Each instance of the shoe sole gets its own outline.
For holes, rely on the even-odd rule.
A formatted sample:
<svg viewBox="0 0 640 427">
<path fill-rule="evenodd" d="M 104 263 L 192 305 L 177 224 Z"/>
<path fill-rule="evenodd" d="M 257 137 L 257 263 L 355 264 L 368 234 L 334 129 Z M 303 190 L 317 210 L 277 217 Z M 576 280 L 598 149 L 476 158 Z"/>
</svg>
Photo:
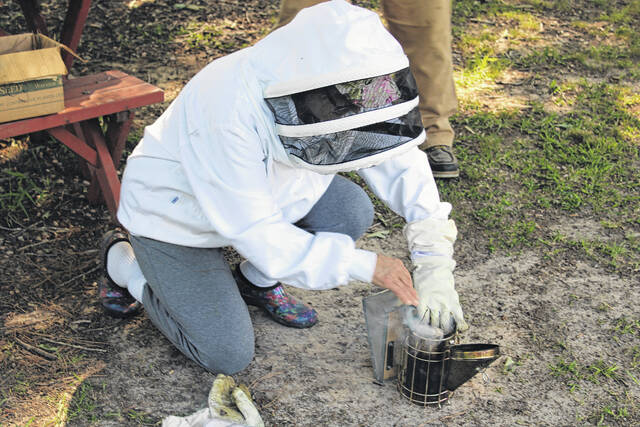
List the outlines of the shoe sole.
<svg viewBox="0 0 640 427">
<path fill-rule="evenodd" d="M 455 178 L 459 177 L 459 171 L 442 172 L 438 172 L 432 171 L 432 175 L 436 178 Z"/>
</svg>

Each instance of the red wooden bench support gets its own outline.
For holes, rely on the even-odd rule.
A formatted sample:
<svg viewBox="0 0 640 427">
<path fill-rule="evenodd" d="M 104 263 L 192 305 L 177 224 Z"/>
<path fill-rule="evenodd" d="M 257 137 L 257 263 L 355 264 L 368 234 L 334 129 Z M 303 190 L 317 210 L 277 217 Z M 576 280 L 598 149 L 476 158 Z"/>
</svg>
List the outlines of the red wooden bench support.
<svg viewBox="0 0 640 427">
<path fill-rule="evenodd" d="M 110 211 L 114 213 L 117 212 L 120 192 L 120 184 L 114 164 L 114 160 L 111 156 L 104 136 L 100 128 L 100 125 L 96 119 L 82 122 L 82 127 L 89 143 L 96 148 L 98 160 L 98 164 L 94 171 L 105 201 Z"/>
<path fill-rule="evenodd" d="M 86 176 L 91 182 L 87 196 L 90 201 L 97 201 L 101 195 L 114 219 L 117 211 L 120 192 L 120 182 L 118 178 L 117 171 L 134 116 L 132 110 L 138 107 L 164 101 L 164 95 L 161 89 L 119 71 L 111 71 L 64 81 L 65 109 L 56 114 L 0 124 L 0 139 L 41 131 L 45 131 L 70 149 L 79 156 Z M 104 130 L 99 121 L 99 117 L 103 118 Z"/>
<path fill-rule="evenodd" d="M 91 0 L 69 0 L 69 3 L 64 23 L 62 28 L 61 39 L 61 43 L 65 45 L 75 52 L 77 50 L 91 4 Z M 74 56 L 64 50 L 62 54 L 63 61 L 67 69 L 70 70 L 74 60 Z"/>
<path fill-rule="evenodd" d="M 97 155 L 95 151 L 85 143 L 86 142 L 73 134 L 63 127 L 58 127 L 47 130 L 49 134 L 65 145 L 81 157 L 90 165 L 95 167 L 97 164 Z"/>
</svg>

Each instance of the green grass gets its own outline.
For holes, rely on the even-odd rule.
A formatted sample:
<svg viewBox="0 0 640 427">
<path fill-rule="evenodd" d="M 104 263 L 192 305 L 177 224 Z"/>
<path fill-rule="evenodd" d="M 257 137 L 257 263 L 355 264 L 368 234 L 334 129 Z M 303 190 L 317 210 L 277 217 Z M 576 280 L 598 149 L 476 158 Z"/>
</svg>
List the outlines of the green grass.
<svg viewBox="0 0 640 427">
<path fill-rule="evenodd" d="M 83 382 L 76 390 L 71 400 L 68 405 L 67 414 L 67 418 L 69 422 L 80 422 L 82 421 L 92 423 L 99 421 L 97 410 L 98 405 L 96 392 L 90 384 L 86 382 Z"/>
<path fill-rule="evenodd" d="M 588 365 L 583 365 L 576 361 L 566 361 L 561 358 L 555 363 L 548 366 L 552 376 L 559 377 L 567 380 L 566 384 L 572 392 L 582 388 L 588 389 L 590 386 L 586 385 L 586 382 L 598 385 L 603 381 L 608 380 L 619 380 L 621 375 L 621 367 L 614 363 L 607 362 L 600 360 Z"/>
<path fill-rule="evenodd" d="M 8 214 L 5 220 L 7 224 L 14 223 L 12 219 L 14 214 L 22 214 L 29 219 L 29 211 L 44 201 L 48 194 L 47 190 L 41 187 L 30 177 L 25 173 L 5 168 L 0 171 L 0 178 L 3 185 L 3 190 L 0 196 L 0 209 Z"/>
<path fill-rule="evenodd" d="M 640 264 L 640 247 L 638 229 L 640 214 L 640 152 L 640 119 L 629 111 L 640 106 L 640 98 L 630 88 L 613 84 L 582 81 L 567 83 L 552 82 L 549 87 L 550 100 L 565 106 L 566 112 L 552 111 L 542 104 L 531 103 L 529 108 L 520 110 L 487 111 L 483 106 L 471 103 L 463 106 L 463 111 L 454 118 L 456 128 L 473 130 L 460 133 L 457 138 L 457 152 L 463 175 L 461 181 L 440 182 L 442 197 L 456 206 L 453 216 L 486 234 L 487 250 L 506 249 L 519 250 L 529 246 L 548 245 L 554 249 L 577 249 L 592 258 L 602 260 L 613 268 L 637 268 Z M 575 240 L 555 237 L 546 218 L 568 215 L 595 216 L 601 221 L 609 221 L 612 238 L 608 241 Z"/>
<path fill-rule="evenodd" d="M 626 420 L 629 415 L 629 410 L 625 407 L 616 407 L 611 405 L 607 405 L 595 411 L 589 418 L 592 422 L 599 426 L 608 425 L 605 423 L 612 421 L 622 421 Z"/>
<path fill-rule="evenodd" d="M 158 420 L 149 414 L 144 412 L 133 409 L 128 409 L 125 414 L 126 419 L 131 423 L 138 425 L 157 425 L 159 424 Z"/>
<path fill-rule="evenodd" d="M 613 329 L 613 333 L 617 335 L 628 335 L 626 334 L 635 335 L 640 335 L 640 320 L 634 320 L 622 317 L 617 320 Z"/>
<path fill-rule="evenodd" d="M 186 44 L 191 48 L 201 49 L 207 47 L 218 48 L 222 47 L 222 43 L 219 38 L 223 35 L 223 29 L 215 25 L 193 22 L 188 26 L 180 30 L 179 35 L 182 35 L 186 36 Z"/>
<path fill-rule="evenodd" d="M 632 392 L 634 386 L 640 386 L 640 345 L 631 346 L 640 332 L 640 320 L 624 317 L 610 320 L 610 326 L 606 326 L 606 321 L 597 322 L 602 326 L 604 331 L 609 331 L 613 339 L 613 348 L 620 349 L 615 352 L 615 360 L 599 359 L 587 363 L 579 359 L 565 346 L 560 346 L 559 353 L 554 362 L 548 365 L 549 373 L 552 377 L 558 378 L 570 393 L 576 402 L 584 402 L 587 397 L 596 397 L 598 407 L 579 405 L 577 419 L 581 424 L 586 422 L 598 425 L 604 425 L 612 422 L 624 425 L 640 415 L 640 408 Z"/>
<path fill-rule="evenodd" d="M 464 32 L 462 28 L 475 19 L 486 19 L 494 17 L 498 14 L 511 11 L 519 11 L 519 9 L 500 0 L 488 0 L 486 1 L 459 1 L 453 2 L 453 14 L 452 18 L 454 35 L 458 36 Z"/>
</svg>

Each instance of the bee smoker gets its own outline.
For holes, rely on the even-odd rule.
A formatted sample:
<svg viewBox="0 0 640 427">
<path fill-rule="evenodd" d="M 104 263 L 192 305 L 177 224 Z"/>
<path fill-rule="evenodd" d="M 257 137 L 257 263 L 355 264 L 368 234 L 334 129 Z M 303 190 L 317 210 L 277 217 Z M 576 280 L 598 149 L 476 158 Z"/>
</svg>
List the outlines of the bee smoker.
<svg viewBox="0 0 640 427">
<path fill-rule="evenodd" d="M 456 333 L 446 336 L 421 336 L 403 323 L 403 307 L 395 295 L 389 291 L 384 291 L 362 299 L 375 378 L 380 383 L 389 380 L 397 380 L 397 387 L 401 394 L 410 401 L 421 406 L 440 405 L 449 399 L 453 391 L 489 365 L 499 357 L 499 346 L 491 344 L 456 344 L 457 338 Z"/>
</svg>

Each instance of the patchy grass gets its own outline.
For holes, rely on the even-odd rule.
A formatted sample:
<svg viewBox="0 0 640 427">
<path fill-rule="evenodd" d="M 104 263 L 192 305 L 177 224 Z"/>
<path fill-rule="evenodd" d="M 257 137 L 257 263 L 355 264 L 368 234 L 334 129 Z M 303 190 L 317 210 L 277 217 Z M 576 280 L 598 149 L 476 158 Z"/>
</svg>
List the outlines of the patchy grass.
<svg viewBox="0 0 640 427">
<path fill-rule="evenodd" d="M 638 75 L 638 31 L 640 2 L 634 0 L 623 4 L 599 2 L 588 6 L 600 10 L 597 22 L 574 19 L 569 26 L 575 33 L 567 40 L 548 35 L 545 30 L 558 26 L 555 17 L 585 5 L 574 2 L 529 1 L 525 4 L 498 1 L 476 2 L 455 2 L 454 32 L 457 36 L 456 43 L 464 61 L 456 76 L 462 108 L 453 121 L 458 131 L 456 149 L 464 178 L 458 182 L 441 182 L 442 197 L 457 206 L 454 214 L 460 221 L 475 224 L 486 233 L 487 251 L 506 250 L 516 252 L 526 247 L 546 245 L 553 256 L 575 250 L 615 270 L 628 269 L 634 271 L 640 270 L 638 235 L 640 221 L 640 95 L 633 81 Z M 593 215 L 615 224 L 607 241 L 556 236 L 549 226 L 554 216 Z M 517 72 L 520 79 L 514 85 L 530 84 L 531 88 L 519 92 L 535 91 L 538 99 L 522 101 L 515 109 L 508 105 L 510 86 L 500 87 L 506 77 Z M 581 73 L 586 75 L 611 76 L 607 82 L 598 77 L 574 78 Z"/>
<path fill-rule="evenodd" d="M 467 131 L 459 132 L 457 154 L 463 167 L 464 180 L 441 183 L 442 197 L 459 207 L 456 214 L 462 221 L 475 222 L 487 235 L 488 249 L 520 249 L 533 245 L 561 243 L 576 246 L 590 257 L 603 258 L 615 269 L 623 266 L 637 268 L 640 262 L 637 233 L 640 213 L 640 172 L 637 166 L 640 161 L 639 146 L 640 119 L 630 111 L 639 106 L 638 97 L 630 88 L 604 83 L 591 83 L 584 80 L 564 84 L 552 83 L 549 90 L 549 101 L 569 107 L 563 114 L 550 110 L 542 104 L 534 103 L 522 111 L 488 111 L 481 106 L 470 104 L 454 119 L 457 127 Z M 589 241 L 572 242 L 568 239 L 559 239 L 546 227 L 553 215 L 597 215 L 600 219 L 615 222 L 619 236 L 611 242 Z"/>
<path fill-rule="evenodd" d="M 97 398 L 92 386 L 87 382 L 81 384 L 76 391 L 74 397 L 69 404 L 67 416 L 69 422 L 78 422 L 82 420 L 90 423 L 94 423 L 98 421 L 96 409 L 97 407 Z"/>
<path fill-rule="evenodd" d="M 566 386 L 571 394 L 579 401 L 586 395 L 597 393 L 601 393 L 598 406 L 594 408 L 585 408 L 576 415 L 577 421 L 582 422 L 586 421 L 598 425 L 604 425 L 604 423 L 613 421 L 625 424 L 629 423 L 631 419 L 638 416 L 640 409 L 629 393 L 629 379 L 635 379 L 630 373 L 615 363 L 601 360 L 597 360 L 591 364 L 585 365 L 575 360 L 568 361 L 561 358 L 548 366 L 552 376 L 560 379 Z"/>
<path fill-rule="evenodd" d="M 12 213 L 18 211 L 26 217 L 29 218 L 29 210 L 36 208 L 46 198 L 47 192 L 44 188 L 39 187 L 29 176 L 28 174 L 8 169 L 2 169 L 0 177 L 1 181 L 6 183 L 6 188 L 0 187 L 1 192 L 0 197 L 0 209 L 7 212 Z M 44 183 L 48 188 L 48 178 Z M 11 221 L 11 216 L 7 220 Z"/>
</svg>

